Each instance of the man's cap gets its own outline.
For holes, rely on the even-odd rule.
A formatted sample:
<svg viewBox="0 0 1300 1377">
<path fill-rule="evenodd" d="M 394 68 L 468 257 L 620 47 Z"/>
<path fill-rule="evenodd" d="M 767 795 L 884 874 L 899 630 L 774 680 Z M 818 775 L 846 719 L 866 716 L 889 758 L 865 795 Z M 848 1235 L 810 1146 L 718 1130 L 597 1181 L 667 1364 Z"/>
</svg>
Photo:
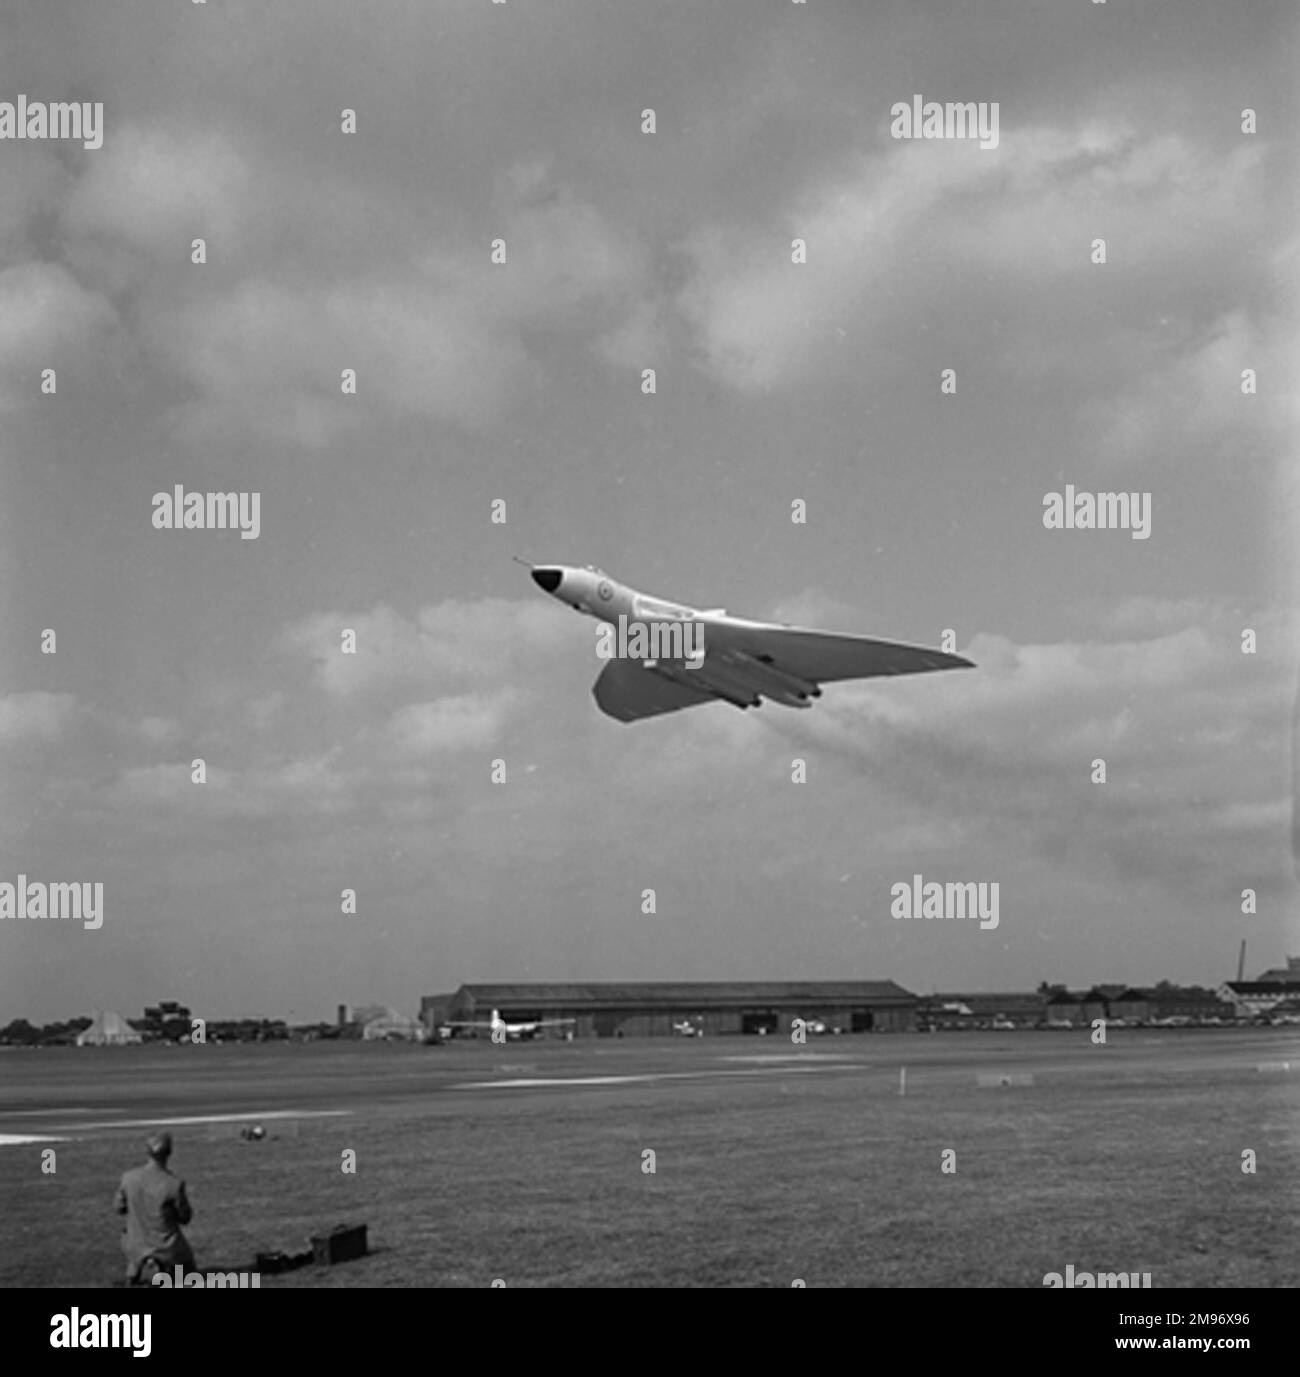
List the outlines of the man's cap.
<svg viewBox="0 0 1300 1377">
<path fill-rule="evenodd" d="M 146 1141 L 146 1149 L 151 1157 L 160 1158 L 169 1156 L 174 1148 L 170 1132 L 163 1131 L 151 1135 Z"/>
</svg>

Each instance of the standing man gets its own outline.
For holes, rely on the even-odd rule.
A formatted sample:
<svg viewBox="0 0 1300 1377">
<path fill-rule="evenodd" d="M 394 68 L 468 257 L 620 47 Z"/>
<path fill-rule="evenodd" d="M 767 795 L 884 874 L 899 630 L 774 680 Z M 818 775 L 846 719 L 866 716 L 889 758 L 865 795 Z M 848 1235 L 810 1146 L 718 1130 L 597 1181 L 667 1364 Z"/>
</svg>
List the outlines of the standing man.
<svg viewBox="0 0 1300 1377">
<path fill-rule="evenodd" d="M 192 1214 L 184 1183 L 167 1169 L 173 1146 L 170 1132 L 161 1132 L 151 1136 L 146 1143 L 149 1161 L 124 1173 L 117 1191 L 115 1207 L 118 1214 L 126 1216 L 122 1244 L 127 1260 L 127 1285 L 148 1285 L 156 1272 L 170 1269 L 178 1264 L 193 1269 L 194 1255 L 180 1226 L 190 1223 Z"/>
</svg>

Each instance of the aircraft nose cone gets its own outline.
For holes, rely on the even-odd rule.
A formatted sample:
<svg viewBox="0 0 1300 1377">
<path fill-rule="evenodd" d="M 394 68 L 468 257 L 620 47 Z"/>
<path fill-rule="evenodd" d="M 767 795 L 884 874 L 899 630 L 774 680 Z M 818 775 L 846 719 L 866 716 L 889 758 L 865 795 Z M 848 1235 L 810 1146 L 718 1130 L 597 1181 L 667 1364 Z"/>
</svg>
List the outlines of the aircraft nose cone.
<svg viewBox="0 0 1300 1377">
<path fill-rule="evenodd" d="M 532 575 L 535 582 L 547 593 L 554 593 L 559 586 L 562 579 L 562 572 L 557 569 L 542 568 L 533 570 Z"/>
</svg>

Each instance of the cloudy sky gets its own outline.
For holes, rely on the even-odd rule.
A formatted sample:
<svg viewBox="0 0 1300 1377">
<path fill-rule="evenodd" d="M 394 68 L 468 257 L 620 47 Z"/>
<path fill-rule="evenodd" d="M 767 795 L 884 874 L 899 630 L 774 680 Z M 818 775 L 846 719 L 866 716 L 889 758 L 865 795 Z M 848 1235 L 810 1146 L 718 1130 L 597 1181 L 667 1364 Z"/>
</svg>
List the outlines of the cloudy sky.
<svg viewBox="0 0 1300 1377">
<path fill-rule="evenodd" d="M 104 146 L 2 141 L 0 154 L 0 878 L 102 881 L 104 927 L 0 923 L 0 1016 L 43 1019 L 176 997 L 211 1015 L 329 1016 L 339 1000 L 413 1007 L 421 994 L 496 979 L 892 978 L 915 990 L 1229 978 L 1244 936 L 1252 972 L 1300 949 L 1291 807 L 1296 623 L 1294 12 L 1285 3 L 981 4 L 473 2 L 11 0 L 0 23 L 0 99 L 103 101 Z M 636 587 L 705 607 L 935 645 L 949 628 L 977 671 L 831 686 L 812 712 L 710 706 L 626 727 L 595 709 L 595 626 L 540 595 L 511 557 L 598 565 Z M 1000 883 L 1000 927 L 893 921 L 889 887 L 912 876 Z M 1065 486 L 1151 493 L 1152 535 L 1044 530 L 1043 496 Z M 999 102 L 1000 145 L 891 139 L 890 105 L 913 97 Z M 153 529 L 152 497 L 175 487 L 261 493 L 261 535 Z"/>
</svg>

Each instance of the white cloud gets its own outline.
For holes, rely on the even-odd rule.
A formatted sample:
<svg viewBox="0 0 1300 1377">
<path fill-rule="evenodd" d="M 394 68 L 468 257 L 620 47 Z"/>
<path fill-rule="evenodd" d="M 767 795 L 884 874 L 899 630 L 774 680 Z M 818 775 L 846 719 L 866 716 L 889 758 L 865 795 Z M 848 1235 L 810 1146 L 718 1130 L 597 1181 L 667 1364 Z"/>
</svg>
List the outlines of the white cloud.
<svg viewBox="0 0 1300 1377">
<path fill-rule="evenodd" d="M 597 338 L 593 345 L 593 352 L 612 368 L 631 371 L 661 365 L 667 345 L 667 324 L 658 306 L 649 300 L 635 305 L 623 321 Z"/>
<path fill-rule="evenodd" d="M 0 266 L 34 258 L 38 252 L 35 242 L 38 217 L 48 214 L 57 204 L 68 176 L 53 152 L 39 145 L 28 144 L 21 158 L 6 159 L 4 196 L 0 198 Z"/>
<path fill-rule="evenodd" d="M 0 372 L 5 376 L 0 388 L 0 409 L 39 400 L 40 374 L 45 367 L 59 368 L 69 358 L 91 355 L 104 335 L 115 325 L 116 316 L 113 308 L 99 292 L 85 289 L 64 267 L 53 263 L 32 262 L 0 271 Z"/>
<path fill-rule="evenodd" d="M 337 750 L 283 761 L 225 766 L 206 760 L 206 782 L 195 783 L 190 762 L 134 766 L 123 769 L 106 791 L 111 808 L 144 812 L 182 829 L 196 819 L 205 820 L 246 818 L 285 821 L 297 816 L 340 813 L 351 807 L 354 781 L 347 770 L 337 768 Z"/>
<path fill-rule="evenodd" d="M 989 270 L 1013 271 L 1019 283 L 1049 275 L 1084 274 L 1095 269 L 1090 259 L 1094 237 L 1107 240 L 1108 262 L 1100 270 L 1131 277 L 1135 272 L 1158 273 L 1201 256 L 1261 208 L 1263 149 L 1248 143 L 1220 153 L 1176 135 L 1139 136 L 1117 124 L 1091 124 L 1074 129 L 1038 128 L 1015 134 L 1003 143 L 1008 163 L 995 195 L 965 200 L 962 213 L 926 227 L 926 236 L 951 260 Z"/>
<path fill-rule="evenodd" d="M 0 699 L 0 745 L 19 745 L 29 742 L 54 742 L 60 739 L 78 712 L 76 695 L 36 690 L 12 694 Z"/>
<path fill-rule="evenodd" d="M 861 344 L 882 337 L 904 304 L 893 299 L 891 270 L 904 257 L 934 263 L 945 288 L 944 312 L 961 319 L 960 292 L 978 290 L 991 272 L 1013 274 L 1020 293 L 1025 283 L 1086 273 L 1094 225 L 1102 224 L 1112 245 L 1110 273 L 1167 272 L 1193 260 L 1233 233 L 1247 207 L 1260 205 L 1263 152 L 1248 145 L 1220 155 L 1175 136 L 1138 137 L 1116 122 L 1085 120 L 1073 127 L 1034 127 L 1006 132 L 997 152 L 985 152 L 972 143 L 902 142 L 853 163 L 789 200 L 759 225 L 713 222 L 694 232 L 683 246 L 695 269 L 676 304 L 693 329 L 703 364 L 713 376 L 742 391 L 764 391 L 861 364 Z M 807 265 L 792 265 L 790 243 L 795 236 L 807 241 Z"/>
<path fill-rule="evenodd" d="M 211 244 L 213 252 L 228 258 L 238 253 L 251 209 L 254 177 L 244 156 L 224 135 L 212 132 L 180 132 L 158 127 L 128 126 L 114 129 L 71 192 L 63 208 L 63 230 L 73 236 L 106 236 L 146 250 L 155 258 L 188 264 L 191 239 L 202 236 Z"/>
<path fill-rule="evenodd" d="M 1241 656 L 1236 617 L 1224 608 L 1150 640 L 1018 646 L 996 637 L 976 636 L 970 651 L 979 669 L 951 675 L 828 686 L 824 701 L 808 714 L 768 718 L 769 727 L 811 755 L 815 772 L 858 775 L 898 819 L 964 820 L 967 839 L 998 855 L 1013 841 L 1019 858 L 1044 858 L 1084 879 L 1116 875 L 1190 898 L 1238 873 L 1275 876 L 1288 852 L 1288 810 L 1277 803 L 1278 789 L 1287 785 L 1287 759 L 1268 744 L 1287 732 L 1290 663 Z M 1295 627 L 1288 614 L 1260 610 L 1250 618 L 1267 644 L 1286 644 Z M 1132 610 L 1139 620 L 1149 610 L 1172 626 L 1184 619 L 1171 607 Z M 1106 784 L 1091 782 L 1091 761 L 1099 756 L 1109 763 Z M 1231 725 L 1231 732 L 1206 735 L 1206 725 Z"/>
<path fill-rule="evenodd" d="M 293 653 L 305 655 L 315 663 L 318 682 L 329 693 L 343 698 L 366 692 L 389 692 L 400 688 L 449 686 L 469 679 L 492 680 L 539 657 L 561 655 L 569 644 L 560 633 L 567 619 L 560 609 L 536 600 L 485 599 L 466 601 L 447 601 L 421 610 L 412 621 L 382 603 L 367 613 L 330 612 L 315 614 L 285 629 L 280 646 Z M 346 628 L 356 631 L 356 654 L 342 654 L 341 632 Z"/>
<path fill-rule="evenodd" d="M 611 324 L 636 311 L 645 276 L 644 255 L 636 233 L 615 226 L 598 207 L 578 197 L 571 188 L 553 178 L 545 164 L 514 169 L 506 175 L 494 218 L 501 228 L 492 237 L 506 240 L 508 261 L 503 265 L 490 265 L 485 244 L 481 262 L 461 266 L 481 273 L 483 290 L 474 297 L 502 322 L 557 328 Z"/>
<path fill-rule="evenodd" d="M 154 744 L 165 744 L 176 739 L 179 734 L 178 724 L 171 719 L 159 716 L 146 716 L 138 722 L 136 729 L 142 738 Z"/>
<path fill-rule="evenodd" d="M 646 335 L 645 270 L 637 239 L 539 166 L 504 179 L 490 221 L 507 245 L 507 264 L 491 264 L 488 240 L 429 239 L 405 202 L 362 198 L 353 184 L 294 170 L 277 172 L 248 145 L 221 133 L 172 132 L 133 127 L 120 131 L 72 189 L 61 211 L 71 259 L 113 292 L 139 294 L 132 320 L 155 363 L 190 383 L 197 393 L 174 417 L 182 435 L 213 440 L 249 429 L 315 449 L 344 432 L 395 415 L 422 416 L 472 430 L 498 420 L 544 373 L 546 334 L 573 332 L 605 354 Z M 57 300 L 41 318 L 68 318 L 69 335 L 81 329 L 76 312 Z M 191 267 L 190 242 L 198 236 L 207 241 L 208 265 Z M 339 241 L 373 243 L 374 253 L 339 257 Z M 357 371 L 356 396 L 341 393 L 343 369 Z"/>
<path fill-rule="evenodd" d="M 248 280 L 220 296 L 179 303 L 156 297 L 145 310 L 145 325 L 155 354 L 200 390 L 199 420 L 255 425 L 313 448 L 343 431 L 394 413 L 420 415 L 473 427 L 486 422 L 530 376 L 530 364 L 518 340 L 497 332 L 454 293 L 429 282 L 396 283 L 375 279 L 312 287 Z M 356 372 L 356 396 L 341 392 L 344 369 Z"/>
<path fill-rule="evenodd" d="M 208 761 L 204 784 L 194 783 L 191 762 L 163 763 L 144 766 L 133 766 L 124 768 L 105 794 L 112 807 L 175 811 L 181 815 L 224 813 L 229 811 L 229 801 L 234 797 L 235 776 L 232 771 L 215 765 Z"/>
<path fill-rule="evenodd" d="M 1102 432 L 1104 449 L 1124 457 L 1163 458 L 1183 467 L 1188 447 L 1231 443 L 1235 462 L 1278 459 L 1278 445 L 1294 434 L 1300 413 L 1292 390 L 1284 380 L 1293 375 L 1298 353 L 1290 332 L 1263 325 L 1240 309 L 1225 313 L 1172 346 L 1156 332 L 1129 341 L 1119 393 L 1088 403 L 1083 412 Z M 1243 394 L 1243 369 L 1256 370 L 1256 394 Z M 1119 360 L 1125 341 L 1117 339 L 1112 359 Z"/>
<path fill-rule="evenodd" d="M 1200 598 L 1171 599 L 1146 595 L 1135 595 L 1105 607 L 1102 620 L 1105 628 L 1116 634 L 1127 636 L 1155 635 L 1194 625 L 1204 626 L 1222 617 L 1223 608 Z"/>
<path fill-rule="evenodd" d="M 516 697 L 509 689 L 494 693 L 450 696 L 427 702 L 407 705 L 394 714 L 387 731 L 388 740 L 394 749 L 417 757 L 467 748 L 485 748 L 497 742 Z"/>
</svg>

